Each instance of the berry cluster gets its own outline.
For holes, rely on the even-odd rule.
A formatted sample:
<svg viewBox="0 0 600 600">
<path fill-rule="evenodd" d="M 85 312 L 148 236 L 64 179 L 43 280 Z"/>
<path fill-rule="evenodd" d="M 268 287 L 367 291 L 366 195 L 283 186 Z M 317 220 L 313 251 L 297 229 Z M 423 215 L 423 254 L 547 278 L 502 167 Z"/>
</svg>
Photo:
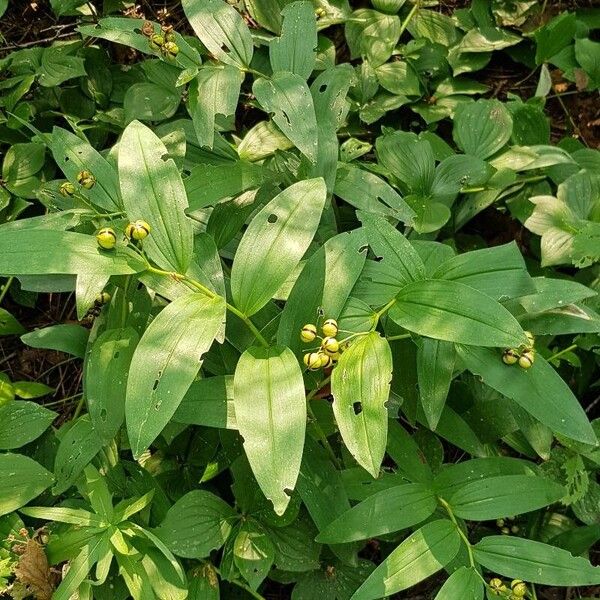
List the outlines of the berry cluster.
<svg viewBox="0 0 600 600">
<path fill-rule="evenodd" d="M 529 595 L 528 587 L 522 580 L 516 579 L 511 581 L 510 588 L 499 578 L 494 578 L 489 581 L 489 586 L 492 594 L 498 596 L 502 596 L 511 600 L 520 600 Z"/>
<path fill-rule="evenodd" d="M 535 342 L 533 334 L 527 330 L 525 333 L 528 339 L 528 344 L 520 347 L 521 348 L 509 348 L 503 351 L 502 359 L 505 364 L 510 366 L 518 363 L 519 366 L 524 369 L 528 369 L 533 365 L 535 358 L 534 342 Z"/>
<path fill-rule="evenodd" d="M 160 33 L 155 33 L 154 26 L 150 21 L 146 21 L 142 27 L 142 32 L 149 40 L 150 48 L 155 51 L 159 51 L 164 58 L 173 59 L 176 57 L 179 52 L 179 48 L 175 42 L 175 35 L 170 26 L 162 26 Z"/>
<path fill-rule="evenodd" d="M 499 528 L 502 535 L 509 535 L 513 534 L 515 535 L 519 533 L 522 529 L 515 523 L 511 524 L 509 523 L 515 521 L 515 517 L 509 517 L 506 519 L 498 519 L 496 522 L 497 527 Z"/>
<path fill-rule="evenodd" d="M 341 347 L 339 342 L 336 337 L 338 333 L 338 327 L 337 322 L 333 319 L 327 319 L 321 327 L 323 337 L 317 335 L 317 326 L 313 324 L 306 324 L 302 329 L 300 335 L 301 340 L 306 343 L 312 342 L 317 338 L 321 340 L 320 348 L 316 351 L 306 353 L 303 360 L 308 369 L 313 371 L 322 368 L 329 368 L 338 360 Z"/>
<path fill-rule="evenodd" d="M 146 238 L 150 233 L 150 225 L 146 222 L 142 220 L 138 220 L 130 223 L 126 226 L 124 233 L 129 240 L 140 241 Z M 107 250 L 113 249 L 116 245 L 117 241 L 117 236 L 115 230 L 109 227 L 104 227 L 97 232 L 96 237 L 97 242 L 100 247 Z"/>
<path fill-rule="evenodd" d="M 77 173 L 77 181 L 81 187 L 89 190 L 95 185 L 96 179 L 90 171 L 84 170 Z M 76 192 L 76 188 L 74 184 L 68 181 L 61 184 L 59 188 L 59 192 L 62 196 L 67 197 L 73 196 Z"/>
</svg>

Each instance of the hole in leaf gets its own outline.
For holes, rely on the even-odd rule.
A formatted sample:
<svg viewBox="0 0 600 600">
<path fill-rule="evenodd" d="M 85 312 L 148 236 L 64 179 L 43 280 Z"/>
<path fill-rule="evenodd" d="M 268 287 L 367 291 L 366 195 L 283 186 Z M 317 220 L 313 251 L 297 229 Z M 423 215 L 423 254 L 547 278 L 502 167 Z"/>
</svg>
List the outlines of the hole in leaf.
<svg viewBox="0 0 600 600">
<path fill-rule="evenodd" d="M 359 401 L 353 403 L 353 408 L 355 416 L 356 415 L 360 414 L 362 411 L 362 403 Z"/>
<path fill-rule="evenodd" d="M 67 162 L 71 159 L 67 156 L 65 156 L 64 159 L 65 162 Z"/>
<path fill-rule="evenodd" d="M 381 262 L 383 260 L 383 256 L 376 256 L 374 259 L 375 262 Z"/>
<path fill-rule="evenodd" d="M 284 488 L 284 493 L 289 497 L 291 497 L 293 493 L 293 490 L 289 488 Z"/>
<path fill-rule="evenodd" d="M 120 354 L 120 352 L 118 351 L 116 352 L 115 353 L 113 357 L 115 360 L 119 358 Z"/>
<path fill-rule="evenodd" d="M 267 219 L 268 223 L 275 224 L 278 219 L 277 215 L 273 214 L 270 214 Z"/>
<path fill-rule="evenodd" d="M 102 421 L 106 421 L 107 417 L 107 411 L 104 407 L 100 412 L 100 418 Z"/>
<path fill-rule="evenodd" d="M 358 248 L 358 253 L 361 254 L 367 251 L 368 249 L 368 245 L 364 245 Z"/>
<path fill-rule="evenodd" d="M 322 84 L 319 88 L 319 93 L 324 93 L 327 89 L 327 84 Z"/>
<path fill-rule="evenodd" d="M 157 378 L 154 383 L 153 387 L 153 391 L 155 391 L 157 388 L 159 384 L 160 380 L 160 379 Z"/>
</svg>

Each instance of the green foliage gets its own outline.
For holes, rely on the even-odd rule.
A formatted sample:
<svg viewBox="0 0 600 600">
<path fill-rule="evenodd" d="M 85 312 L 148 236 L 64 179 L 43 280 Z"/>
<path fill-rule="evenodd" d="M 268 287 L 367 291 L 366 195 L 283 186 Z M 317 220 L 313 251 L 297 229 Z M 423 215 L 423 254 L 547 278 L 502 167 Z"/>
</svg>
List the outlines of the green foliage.
<svg viewBox="0 0 600 600">
<path fill-rule="evenodd" d="M 68 28 L 53 42 L 5 52 L 0 61 L 0 278 L 0 340 L 35 352 L 61 352 L 82 368 L 82 388 L 74 411 L 58 389 L 0 372 L 0 594 L 21 599 L 36 593 L 26 574 L 27 543 L 37 545 L 43 579 L 57 600 L 208 600 L 269 597 L 279 584 L 296 600 L 376 600 L 424 583 L 427 597 L 445 600 L 517 599 L 510 580 L 521 579 L 528 598 L 541 597 L 533 586 L 598 586 L 600 573 L 590 549 L 600 538 L 599 427 L 594 399 L 600 380 L 600 153 L 554 127 L 555 110 L 567 110 L 563 87 L 589 101 L 600 86 L 599 11 L 541 12 L 551 2 L 478 0 L 451 12 L 435 1 L 373 0 L 370 6 L 339 0 L 247 0 L 242 6 L 219 0 L 186 0 L 158 22 L 136 18 L 120 4 L 55 0 L 50 7 Z M 65 294 L 61 318 L 29 328 L 26 307 L 45 315 L 44 293 Z M 524 87 L 496 86 L 491 62 L 522 67 Z M 0 365 L 16 356 L 3 348 Z"/>
</svg>

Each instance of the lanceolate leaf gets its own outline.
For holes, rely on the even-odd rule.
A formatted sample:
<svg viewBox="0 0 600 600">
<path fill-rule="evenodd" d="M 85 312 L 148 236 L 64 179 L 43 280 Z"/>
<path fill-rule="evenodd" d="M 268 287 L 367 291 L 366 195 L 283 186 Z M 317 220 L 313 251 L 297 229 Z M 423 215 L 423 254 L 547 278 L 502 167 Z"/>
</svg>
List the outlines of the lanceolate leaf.
<svg viewBox="0 0 600 600">
<path fill-rule="evenodd" d="M 162 141 L 147 127 L 137 121 L 133 121 L 124 131 L 119 146 L 119 176 L 122 196 L 127 215 L 131 221 L 142 219 L 150 225 L 151 232 L 144 242 L 144 248 L 148 254 L 161 268 L 185 273 L 191 260 L 193 248 L 192 224 L 184 212 L 188 205 L 186 194 L 178 169 L 171 158 L 167 158 L 168 152 Z"/>
<path fill-rule="evenodd" d="M 233 7 L 222 0 L 185 0 L 182 4 L 185 13 L 193 29 L 209 52 L 220 61 L 240 68 L 249 66 L 252 58 L 253 50 L 253 44 L 251 34 L 242 17 Z"/>
<path fill-rule="evenodd" d="M 119 245 L 111 251 L 100 250 L 94 236 L 71 232 L 37 229 L 36 230 L 4 231 L 0 237 L 0 274 L 8 275 L 76 274 L 81 272 L 94 273 L 100 275 L 133 274 L 146 269 L 143 261 L 132 251 Z"/>
<path fill-rule="evenodd" d="M 354 594 L 350 600 L 376 600 L 411 587 L 443 568 L 455 557 L 459 550 L 460 540 L 456 527 L 451 521 L 443 519 L 431 522 L 421 528 L 401 543 L 375 570 L 371 575 Z"/>
<path fill-rule="evenodd" d="M 460 283 L 443 280 L 429 280 L 410 283 L 402 288 L 389 312 L 390 317 L 399 325 L 418 334 L 446 341 L 485 346 L 510 347 L 517 346 L 527 343 L 524 333 L 517 321 L 506 308 L 482 292 Z"/>
<path fill-rule="evenodd" d="M 341 543 L 367 539 L 401 530 L 417 524 L 425 520 L 435 511 L 437 504 L 433 490 L 420 483 L 416 483 L 393 487 L 374 494 L 344 513 L 328 525 L 317 537 L 317 541 L 328 543 Z"/>
<path fill-rule="evenodd" d="M 39 495 L 52 484 L 54 479 L 51 473 L 29 457 L 18 454 L 0 454 L 0 516 L 5 515 L 21 507 Z"/>
<path fill-rule="evenodd" d="M 393 278 L 396 282 L 399 290 L 407 283 L 424 279 L 424 267 L 421 259 L 406 237 L 383 218 L 367 213 L 361 212 L 359 216 L 366 232 L 367 240 L 382 267 L 386 268 L 389 273 L 394 273 Z"/>
<path fill-rule="evenodd" d="M 457 346 L 458 355 L 466 367 L 473 373 L 481 377 L 486 384 L 515 401 L 533 416 L 556 432 L 585 443 L 595 445 L 597 438 L 584 411 L 566 383 L 558 374 L 541 356 L 537 355 L 533 366 L 526 371 L 518 367 L 510 367 L 502 363 L 501 351 L 467 346 Z"/>
<path fill-rule="evenodd" d="M 238 68 L 228 65 L 220 65 L 216 66 L 208 65 L 202 67 L 196 77 L 191 83 L 189 89 L 189 109 L 200 146 L 213 147 L 215 127 L 215 116 L 220 115 L 229 116 L 235 113 L 239 96 L 240 86 L 243 80 L 243 75 Z M 190 205 L 194 205 L 194 199 L 190 196 Z"/>
<path fill-rule="evenodd" d="M 454 513 L 461 518 L 473 520 L 489 520 L 533 511 L 556 502 L 565 496 L 566 492 L 565 488 L 551 480 L 540 477 L 525 475 L 503 475 L 505 476 L 488 477 L 467 483 L 455 490 L 448 500 L 452 507 Z"/>
<path fill-rule="evenodd" d="M 281 36 L 272 40 L 269 46 L 270 59 L 273 71 L 286 71 L 298 75 L 304 79 L 308 78 L 313 70 L 316 56 L 317 40 L 317 26 L 314 11 L 314 6 L 311 2 L 299 1 L 287 5 L 281 12 L 283 16 L 283 22 Z"/>
<path fill-rule="evenodd" d="M 234 301 L 237 307 L 247 315 L 252 315 L 262 308 L 281 286 L 298 263 L 307 249 L 316 231 L 325 202 L 326 190 L 323 180 L 319 178 L 299 182 L 292 185 L 278 195 L 253 218 L 238 247 L 232 269 L 231 278 L 231 288 Z"/>
<path fill-rule="evenodd" d="M 272 113 L 273 120 L 286 137 L 312 162 L 316 161 L 318 146 L 318 133 L 317 122 L 313 100 L 306 82 L 299 75 L 283 72 L 277 72 L 269 79 L 257 78 L 253 86 L 253 92 L 261 106 L 267 112 Z"/>
<path fill-rule="evenodd" d="M 450 342 L 423 337 L 417 353 L 417 366 L 420 400 L 428 423 L 431 429 L 435 430 L 444 407 L 452 379 L 456 354 L 454 345 Z"/>
<path fill-rule="evenodd" d="M 573 556 L 567 551 L 540 542 L 517 537 L 499 536 L 489 536 L 483 538 L 474 548 L 475 559 L 486 568 L 501 575 L 512 578 L 518 578 L 531 583 L 562 586 L 579 586 L 600 584 L 600 567 L 593 567 L 587 559 Z"/>
<path fill-rule="evenodd" d="M 333 409 L 340 432 L 346 446 L 358 463 L 362 466 L 374 477 L 378 476 L 386 445 L 388 416 L 385 404 L 389 398 L 392 369 L 392 355 L 388 342 L 375 331 L 357 338 L 348 349 L 342 353 L 338 364 L 332 373 L 331 389 L 334 397 Z"/>
<path fill-rule="evenodd" d="M 196 292 L 178 298 L 159 313 L 143 335 L 133 355 L 127 387 L 125 413 L 130 442 L 134 455 L 139 456 L 159 434 L 172 417 L 199 370 L 203 355 L 210 347 L 225 318 L 225 303 L 221 297 L 209 297 Z"/>
<path fill-rule="evenodd" d="M 89 414 L 95 429 L 105 443 L 109 443 L 114 437 L 123 423 L 125 412 L 125 397 L 130 363 L 138 341 L 138 334 L 132 327 L 123 329 L 111 329 L 104 332 L 94 341 L 86 361 L 85 372 L 85 383 L 86 397 Z"/>
<path fill-rule="evenodd" d="M 244 441 L 244 449 L 258 483 L 266 497 L 272 501 L 275 512 L 280 515 L 284 513 L 296 484 L 302 458 L 306 424 L 306 404 L 303 378 L 297 359 L 289 348 L 278 346 L 270 348 L 253 347 L 242 354 L 235 371 L 234 382 L 234 404 L 238 428 Z"/>
</svg>

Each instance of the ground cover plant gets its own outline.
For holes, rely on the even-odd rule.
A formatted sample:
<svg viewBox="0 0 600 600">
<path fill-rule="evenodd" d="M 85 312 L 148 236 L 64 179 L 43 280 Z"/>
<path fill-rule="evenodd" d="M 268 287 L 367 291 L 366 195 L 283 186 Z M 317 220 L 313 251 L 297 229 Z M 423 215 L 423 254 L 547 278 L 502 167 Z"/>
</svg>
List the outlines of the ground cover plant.
<svg viewBox="0 0 600 600">
<path fill-rule="evenodd" d="M 591 2 L 377 0 L 373 1 L 185 0 L 180 3 L 60 0 L 28 4 L 3 0 L 0 91 L 0 597 L 69 600 L 289 599 L 368 600 L 387 597 L 446 600 L 594 598 L 600 591 L 600 445 L 600 152 L 598 148 L 600 65 L 600 9 Z"/>
</svg>

